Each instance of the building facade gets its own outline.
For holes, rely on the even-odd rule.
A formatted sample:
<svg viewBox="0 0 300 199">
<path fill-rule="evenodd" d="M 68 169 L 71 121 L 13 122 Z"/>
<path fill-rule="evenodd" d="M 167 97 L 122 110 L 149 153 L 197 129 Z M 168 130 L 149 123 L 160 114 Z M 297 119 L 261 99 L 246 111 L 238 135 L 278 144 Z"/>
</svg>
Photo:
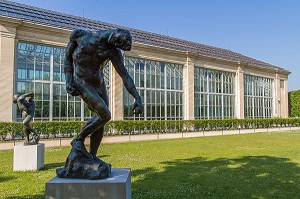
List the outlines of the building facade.
<svg viewBox="0 0 300 199">
<path fill-rule="evenodd" d="M 134 100 L 123 87 L 122 81 L 110 62 L 105 68 L 103 72 L 110 99 L 110 108 L 113 120 L 131 119 L 142 120 L 174 120 L 240 118 L 259 118 L 288 117 L 288 76 L 290 72 L 279 67 L 224 49 L 213 47 L 134 29 L 127 28 L 133 35 L 133 46 L 131 52 L 124 52 L 124 63 L 138 90 L 143 99 L 144 105 L 144 113 L 139 116 L 134 116 L 131 110 Z M 0 57 L 0 92 L 0 121 L 19 121 L 22 117 L 12 102 L 13 94 L 34 91 L 36 104 L 35 120 L 86 120 L 94 115 L 86 107 L 81 99 L 67 94 L 65 88 L 65 79 L 63 71 L 65 48 L 68 42 L 70 32 L 76 28 L 101 29 L 124 28 L 119 26 L 38 8 L 5 0 L 0 0 L 0 42 L 1 46 Z"/>
</svg>

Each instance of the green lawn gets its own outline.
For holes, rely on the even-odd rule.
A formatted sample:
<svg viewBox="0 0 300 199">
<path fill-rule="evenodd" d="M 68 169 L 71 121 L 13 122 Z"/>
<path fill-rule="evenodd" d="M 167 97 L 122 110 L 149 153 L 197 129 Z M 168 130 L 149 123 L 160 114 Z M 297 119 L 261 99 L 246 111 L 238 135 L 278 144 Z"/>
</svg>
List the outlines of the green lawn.
<svg viewBox="0 0 300 199">
<path fill-rule="evenodd" d="M 109 162 L 116 168 L 132 168 L 132 198 L 157 199 L 171 199 L 178 198 L 182 199 L 197 198 L 286 198 L 300 198 L 300 131 L 280 133 L 265 133 L 211 137 L 192 138 L 125 143 L 119 144 L 106 144 L 101 147 L 98 154 L 104 161 Z M 46 148 L 45 157 L 45 169 L 37 172 L 12 172 L 13 151 L 0 151 L 0 198 L 44 198 L 45 183 L 55 176 L 55 167 L 62 167 L 71 147 L 62 147 L 60 148 Z"/>
</svg>

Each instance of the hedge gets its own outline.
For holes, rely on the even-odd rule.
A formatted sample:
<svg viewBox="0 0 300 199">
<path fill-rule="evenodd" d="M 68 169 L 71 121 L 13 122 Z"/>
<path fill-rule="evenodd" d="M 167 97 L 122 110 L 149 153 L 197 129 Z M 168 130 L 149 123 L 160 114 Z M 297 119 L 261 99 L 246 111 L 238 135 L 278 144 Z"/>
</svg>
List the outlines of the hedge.
<svg viewBox="0 0 300 199">
<path fill-rule="evenodd" d="M 129 120 L 109 121 L 105 126 L 105 135 L 123 135 L 160 133 L 183 132 L 192 132 L 212 130 L 246 129 L 263 128 L 269 128 L 287 126 L 300 126 L 300 118 L 270 118 L 268 119 L 223 119 L 189 120 Z M 79 133 L 86 122 L 81 121 L 47 121 L 43 122 L 32 122 L 33 129 L 39 134 L 42 134 L 45 138 L 61 136 L 62 137 L 70 137 Z M 13 139 L 18 134 L 22 136 L 22 122 L 0 122 L 0 139 L 3 140 L 9 134 Z"/>
</svg>

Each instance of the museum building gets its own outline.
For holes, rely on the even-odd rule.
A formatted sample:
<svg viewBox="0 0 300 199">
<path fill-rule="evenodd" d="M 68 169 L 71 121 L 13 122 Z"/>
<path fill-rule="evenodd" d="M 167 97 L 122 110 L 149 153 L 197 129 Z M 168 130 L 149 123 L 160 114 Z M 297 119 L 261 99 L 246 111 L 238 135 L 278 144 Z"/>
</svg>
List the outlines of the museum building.
<svg viewBox="0 0 300 199">
<path fill-rule="evenodd" d="M 227 118 L 259 118 L 288 117 L 288 76 L 290 72 L 277 66 L 225 49 L 210 46 L 153 33 L 53 11 L 4 0 L 0 0 L 0 73 L 0 121 L 19 121 L 21 116 L 16 107 L 12 102 L 14 94 L 19 94 L 31 91 L 35 92 L 36 111 L 34 120 L 85 120 L 91 117 L 91 113 L 80 98 L 67 95 L 65 88 L 65 77 L 63 71 L 65 49 L 69 39 L 70 32 L 76 28 L 80 28 L 97 30 L 102 29 L 124 28 L 130 31 L 133 37 L 132 51 L 123 52 L 125 66 L 133 79 L 144 103 L 144 111 L 142 115 L 138 116 L 133 115 L 131 110 L 134 100 L 128 93 L 124 87 L 121 79 L 116 72 L 111 63 L 106 66 L 103 72 L 110 99 L 109 107 L 111 111 L 113 120 L 131 119 L 146 120 L 179 120 Z"/>
</svg>

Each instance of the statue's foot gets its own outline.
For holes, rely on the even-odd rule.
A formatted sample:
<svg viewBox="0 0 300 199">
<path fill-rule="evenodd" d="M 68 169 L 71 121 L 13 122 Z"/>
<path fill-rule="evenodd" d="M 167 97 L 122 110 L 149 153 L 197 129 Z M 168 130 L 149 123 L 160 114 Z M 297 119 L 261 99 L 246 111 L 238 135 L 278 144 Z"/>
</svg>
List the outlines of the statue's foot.
<svg viewBox="0 0 300 199">
<path fill-rule="evenodd" d="M 94 157 L 92 158 L 97 161 L 99 159 L 96 155 L 92 154 L 90 154 Z"/>
<path fill-rule="evenodd" d="M 77 150 L 73 147 L 70 153 L 67 158 L 64 168 L 60 168 L 56 169 L 57 176 L 61 178 L 69 178 L 88 179 L 92 179 L 90 180 L 108 178 L 111 172 L 111 164 L 105 163 L 104 161 L 98 160 L 94 160 L 94 158 L 98 158 L 90 153 L 91 158 L 85 158 L 82 152 Z"/>
<path fill-rule="evenodd" d="M 23 142 L 24 146 L 30 145 L 30 141 L 29 140 L 25 138 L 24 143 Z"/>
<path fill-rule="evenodd" d="M 73 139 L 71 142 L 71 146 L 77 150 L 82 152 L 85 156 L 89 158 L 93 158 L 93 156 L 87 151 L 85 146 L 84 144 L 84 140 L 78 139 Z"/>
<path fill-rule="evenodd" d="M 30 142 L 25 140 L 23 144 L 26 146 L 31 144 L 30 143 Z"/>
<path fill-rule="evenodd" d="M 94 160 L 99 162 L 103 162 L 103 161 L 99 159 L 96 155 L 92 154 L 91 154 Z"/>
<path fill-rule="evenodd" d="M 34 135 L 33 133 L 32 143 L 34 144 L 38 144 L 39 140 L 39 135 L 35 133 Z"/>
<path fill-rule="evenodd" d="M 108 166 L 107 167 L 109 170 L 109 174 L 111 171 L 111 164 L 105 162 L 96 156 L 97 155 L 92 154 L 94 160 L 98 162 L 99 164 L 105 166 L 103 165 L 107 165 L 104 167 Z"/>
</svg>

